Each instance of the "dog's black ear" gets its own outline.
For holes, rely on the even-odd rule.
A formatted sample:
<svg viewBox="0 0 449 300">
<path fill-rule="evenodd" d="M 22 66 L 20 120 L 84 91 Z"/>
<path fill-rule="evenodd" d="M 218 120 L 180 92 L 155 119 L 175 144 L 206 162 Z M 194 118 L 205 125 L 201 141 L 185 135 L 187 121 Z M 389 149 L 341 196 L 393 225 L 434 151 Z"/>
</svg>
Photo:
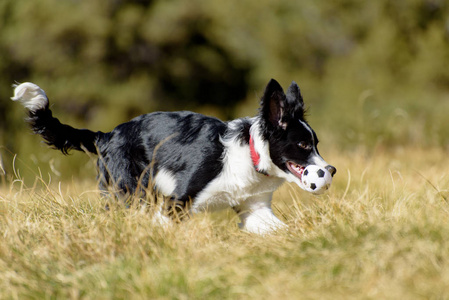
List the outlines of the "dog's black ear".
<svg viewBox="0 0 449 300">
<path fill-rule="evenodd" d="M 261 107 L 262 119 L 266 121 L 275 127 L 278 128 L 286 129 L 290 121 L 296 119 L 304 117 L 304 112 L 303 105 L 304 107 L 303 99 L 300 92 L 299 86 L 294 82 L 290 85 L 286 95 L 277 80 L 271 79 L 266 88 L 261 103 Z"/>
<path fill-rule="evenodd" d="M 271 79 L 267 85 L 263 96 L 261 102 L 261 116 L 263 120 L 267 122 L 276 127 L 280 127 L 285 129 L 287 124 L 283 122 L 283 117 L 285 113 L 285 108 L 287 100 L 283 90 L 279 83 L 275 80 Z"/>
<path fill-rule="evenodd" d="M 298 103 L 303 109 L 304 105 L 304 102 L 299 87 L 295 81 L 292 81 L 291 85 L 290 86 L 287 91 L 286 95 L 287 101 L 288 99 L 289 106 L 294 107 L 294 109 L 298 109 Z"/>
</svg>

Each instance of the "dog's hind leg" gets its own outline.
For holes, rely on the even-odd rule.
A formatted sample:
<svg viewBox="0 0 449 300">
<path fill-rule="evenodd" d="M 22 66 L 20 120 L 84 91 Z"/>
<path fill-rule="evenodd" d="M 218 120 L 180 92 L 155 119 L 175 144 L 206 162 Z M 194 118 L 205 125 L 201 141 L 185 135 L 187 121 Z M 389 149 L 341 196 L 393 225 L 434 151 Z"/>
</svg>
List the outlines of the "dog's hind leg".
<svg viewBox="0 0 449 300">
<path fill-rule="evenodd" d="M 288 226 L 277 218 L 272 211 L 271 206 L 272 193 L 268 193 L 259 195 L 249 198 L 240 205 L 233 208 L 239 215 L 241 222 L 238 226 L 243 230 L 252 233 L 260 234 L 262 235 L 271 233 L 280 230 L 284 229 Z"/>
</svg>

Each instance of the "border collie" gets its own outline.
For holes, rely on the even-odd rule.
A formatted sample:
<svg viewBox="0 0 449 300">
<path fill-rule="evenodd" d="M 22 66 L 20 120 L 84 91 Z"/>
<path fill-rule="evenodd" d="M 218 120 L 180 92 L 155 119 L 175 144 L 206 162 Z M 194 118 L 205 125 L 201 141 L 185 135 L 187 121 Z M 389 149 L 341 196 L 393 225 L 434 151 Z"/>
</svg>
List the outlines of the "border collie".
<svg viewBox="0 0 449 300">
<path fill-rule="evenodd" d="M 121 198 L 145 194 L 145 189 L 150 187 L 163 196 L 187 207 L 190 213 L 231 207 L 238 213 L 241 221 L 240 228 L 251 233 L 265 234 L 286 226 L 274 215 L 271 208 L 272 194 L 284 181 L 293 182 L 304 189 L 301 178 L 304 167 L 313 164 L 326 168 L 334 176 L 336 169 L 324 161 L 317 149 L 318 139 L 314 131 L 305 120 L 303 99 L 297 84 L 293 81 L 285 94 L 278 81 L 272 79 L 268 84 L 262 97 L 258 115 L 252 118 L 242 118 L 226 122 L 200 114 L 186 111 L 176 112 L 158 112 L 142 115 L 118 126 L 110 132 L 106 133 L 74 128 L 53 117 L 46 94 L 40 87 L 32 83 L 23 83 L 15 86 L 13 101 L 20 101 L 28 111 L 28 120 L 34 132 L 42 136 L 46 143 L 65 154 L 72 149 L 98 155 L 97 165 L 100 189 L 105 191 L 111 186 Z M 165 219 L 169 218 L 165 211 L 160 215 Z"/>
</svg>

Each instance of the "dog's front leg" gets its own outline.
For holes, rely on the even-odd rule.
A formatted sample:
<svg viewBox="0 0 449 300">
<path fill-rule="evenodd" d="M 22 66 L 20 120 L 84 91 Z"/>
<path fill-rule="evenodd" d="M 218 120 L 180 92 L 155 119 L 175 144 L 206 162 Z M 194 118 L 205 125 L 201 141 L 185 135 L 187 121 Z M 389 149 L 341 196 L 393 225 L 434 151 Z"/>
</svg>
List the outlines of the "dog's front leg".
<svg viewBox="0 0 449 300">
<path fill-rule="evenodd" d="M 259 195 L 251 197 L 244 201 L 241 205 L 234 207 L 234 209 L 239 215 L 241 222 L 239 225 L 240 229 L 249 232 L 264 235 L 287 227 L 287 225 L 277 218 L 274 214 L 271 207 L 272 193 L 267 193 L 265 194 Z"/>
</svg>

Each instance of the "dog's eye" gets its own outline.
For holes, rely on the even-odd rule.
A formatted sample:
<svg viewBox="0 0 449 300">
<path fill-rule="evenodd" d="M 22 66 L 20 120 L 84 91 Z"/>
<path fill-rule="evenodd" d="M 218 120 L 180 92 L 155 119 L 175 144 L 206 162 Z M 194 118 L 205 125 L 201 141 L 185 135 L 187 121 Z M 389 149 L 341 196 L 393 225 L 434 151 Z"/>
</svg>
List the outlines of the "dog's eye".
<svg viewBox="0 0 449 300">
<path fill-rule="evenodd" d="M 298 145 L 301 149 L 309 151 L 312 148 L 311 145 L 307 144 L 308 143 L 301 141 L 303 142 L 298 143 Z"/>
</svg>

